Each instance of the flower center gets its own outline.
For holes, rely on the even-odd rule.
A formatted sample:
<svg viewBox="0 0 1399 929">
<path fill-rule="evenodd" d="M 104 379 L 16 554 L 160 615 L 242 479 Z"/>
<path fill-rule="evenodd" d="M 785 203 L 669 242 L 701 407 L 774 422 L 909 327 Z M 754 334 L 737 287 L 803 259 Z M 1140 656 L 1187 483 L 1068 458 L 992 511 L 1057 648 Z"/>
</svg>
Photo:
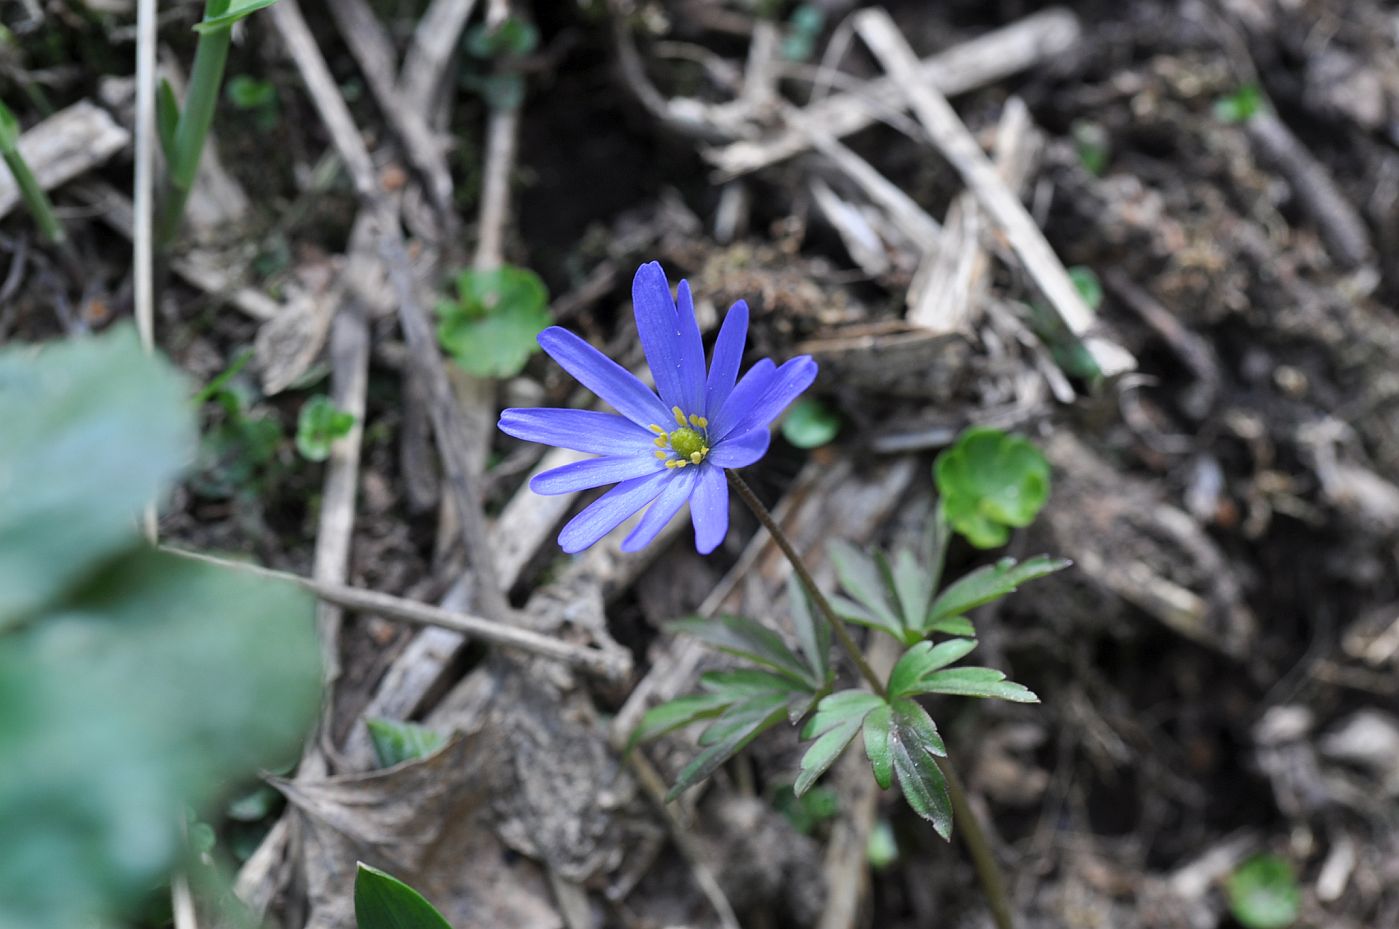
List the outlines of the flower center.
<svg viewBox="0 0 1399 929">
<path fill-rule="evenodd" d="M 665 467 L 679 469 L 691 464 L 698 465 L 704 460 L 710 450 L 707 435 L 708 419 L 694 414 L 687 415 L 677 406 L 671 409 L 678 427 L 668 433 L 661 425 L 653 424 L 648 427 L 657 434 L 654 442 L 658 449 L 654 455 L 665 462 Z"/>
</svg>

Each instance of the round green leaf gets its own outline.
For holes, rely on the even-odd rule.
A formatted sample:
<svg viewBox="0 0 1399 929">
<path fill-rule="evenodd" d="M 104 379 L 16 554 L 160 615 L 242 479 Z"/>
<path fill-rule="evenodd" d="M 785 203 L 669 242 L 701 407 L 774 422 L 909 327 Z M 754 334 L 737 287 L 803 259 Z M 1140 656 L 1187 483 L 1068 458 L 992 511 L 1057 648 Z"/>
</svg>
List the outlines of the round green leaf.
<svg viewBox="0 0 1399 929">
<path fill-rule="evenodd" d="M 789 443 L 798 448 L 809 449 L 825 445 L 832 441 L 839 432 L 841 423 L 839 415 L 819 399 L 812 397 L 803 397 L 794 403 L 782 421 L 781 426 L 782 435 Z"/>
<path fill-rule="evenodd" d="M 533 353 L 538 351 L 537 335 L 552 322 L 547 306 L 548 291 L 540 277 L 527 269 L 506 266 L 488 271 L 465 270 L 457 278 L 457 301 L 438 304 L 438 340 L 466 371 L 480 377 L 507 377 L 518 374 Z"/>
<path fill-rule="evenodd" d="M 1291 864 L 1284 858 L 1270 853 L 1252 857 L 1228 878 L 1226 888 L 1231 912 L 1236 920 L 1248 929 L 1285 929 L 1296 921 L 1300 913 L 1301 893 Z"/>
<path fill-rule="evenodd" d="M 934 465 L 934 476 L 940 496 L 943 514 L 953 528 L 978 548 L 990 548 L 1005 544 L 1009 537 L 1009 528 L 1029 526 L 1049 497 L 1050 479 L 1048 463 L 1036 447 L 1026 439 L 1008 435 L 996 429 L 972 428 L 965 431 L 954 445 L 939 455 Z"/>
</svg>

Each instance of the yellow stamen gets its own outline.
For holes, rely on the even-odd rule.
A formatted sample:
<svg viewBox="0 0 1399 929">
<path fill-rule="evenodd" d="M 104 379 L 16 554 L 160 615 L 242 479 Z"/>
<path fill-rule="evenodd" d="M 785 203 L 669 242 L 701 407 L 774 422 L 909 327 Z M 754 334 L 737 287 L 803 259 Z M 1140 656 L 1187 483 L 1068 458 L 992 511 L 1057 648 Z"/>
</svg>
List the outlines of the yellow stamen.
<svg viewBox="0 0 1399 929">
<path fill-rule="evenodd" d="M 663 436 L 666 434 L 666 430 L 658 424 L 652 424 L 647 427 L 652 431 Z"/>
<path fill-rule="evenodd" d="M 670 457 L 666 451 L 659 451 L 654 452 L 655 457 L 659 460 L 665 460 Z"/>
<path fill-rule="evenodd" d="M 707 428 L 709 422 L 706 417 L 691 416 L 692 419 L 698 428 L 705 429 Z"/>
<path fill-rule="evenodd" d="M 665 462 L 665 467 L 668 469 L 677 468 L 683 466 L 684 462 L 681 460 L 676 460 L 672 459 Z"/>
<path fill-rule="evenodd" d="M 694 464 L 699 465 L 703 460 L 708 449 L 704 449 L 706 450 L 693 452 L 690 456 L 689 460 Z"/>
<path fill-rule="evenodd" d="M 667 439 L 665 435 L 661 435 L 654 440 L 654 444 L 659 448 L 664 448 L 667 443 Z"/>
<path fill-rule="evenodd" d="M 672 412 L 676 421 L 679 426 L 684 427 L 688 424 L 685 415 L 679 406 L 672 406 Z"/>
</svg>

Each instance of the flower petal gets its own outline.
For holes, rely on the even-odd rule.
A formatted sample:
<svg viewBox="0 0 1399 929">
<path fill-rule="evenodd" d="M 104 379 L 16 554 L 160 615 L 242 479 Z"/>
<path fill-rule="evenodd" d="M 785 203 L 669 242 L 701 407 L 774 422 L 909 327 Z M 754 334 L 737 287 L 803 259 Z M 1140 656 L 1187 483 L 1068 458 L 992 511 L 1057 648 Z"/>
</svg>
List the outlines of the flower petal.
<svg viewBox="0 0 1399 929">
<path fill-rule="evenodd" d="M 811 385 L 817 375 L 817 363 L 809 356 L 799 356 L 784 363 L 773 376 L 767 390 L 757 402 L 751 404 L 745 412 L 736 417 L 723 433 L 716 437 L 717 442 L 729 434 L 741 434 L 756 429 L 765 428 L 782 413 L 791 402 Z"/>
<path fill-rule="evenodd" d="M 654 474 L 622 482 L 587 507 L 565 525 L 557 539 L 565 553 L 577 553 L 593 545 L 661 493 L 669 480 L 677 475 L 674 471 L 663 469 Z"/>
<path fill-rule="evenodd" d="M 729 520 L 729 506 L 727 481 L 721 466 L 704 466 L 699 469 L 699 478 L 690 499 L 691 519 L 694 525 L 696 550 L 701 554 L 709 554 L 721 543 L 727 533 Z"/>
<path fill-rule="evenodd" d="M 770 432 L 764 427 L 741 434 L 727 437 L 721 441 L 710 451 L 707 460 L 722 468 L 740 468 L 753 464 L 765 454 L 770 444 Z"/>
<path fill-rule="evenodd" d="M 648 545 L 671 520 L 690 497 L 696 483 L 697 475 L 705 468 L 687 467 L 677 471 L 637 524 L 620 545 L 623 552 L 635 552 Z"/>
<path fill-rule="evenodd" d="M 687 414 L 705 415 L 706 369 L 703 341 L 695 312 L 690 286 L 687 280 L 682 279 L 677 286 L 677 311 L 679 316 L 681 368 L 684 400 L 680 405 Z"/>
<path fill-rule="evenodd" d="M 530 480 L 530 489 L 539 495 L 553 495 L 576 492 L 640 477 L 663 469 L 663 463 L 648 453 L 635 455 L 601 457 L 570 463 L 538 474 Z"/>
<path fill-rule="evenodd" d="M 542 348 L 578 381 L 616 409 L 624 416 L 643 427 L 653 424 L 663 425 L 671 421 L 671 414 L 667 408 L 645 384 L 574 333 L 560 327 L 548 327 L 537 338 Z"/>
<path fill-rule="evenodd" d="M 724 319 L 715 343 L 706 386 L 705 410 L 701 415 L 713 418 L 720 409 L 734 388 L 744 351 L 749 320 L 749 310 L 745 301 L 739 300 L 729 310 Z"/>
<path fill-rule="evenodd" d="M 776 372 L 776 365 L 770 359 L 760 359 L 740 379 L 717 414 L 710 416 L 709 435 L 716 442 L 731 431 L 732 425 L 745 416 L 749 408 L 760 400 L 772 382 Z"/>
<path fill-rule="evenodd" d="M 664 273 L 659 263 L 653 261 L 639 267 L 633 282 L 634 313 L 641 343 L 664 405 L 668 407 L 679 406 L 686 414 L 698 412 L 704 379 L 702 346 L 687 285 L 682 288 L 683 308 L 677 308 Z M 699 364 L 696 373 L 690 370 L 697 359 Z M 665 422 L 672 421 L 669 412 Z"/>
<path fill-rule="evenodd" d="M 654 433 L 619 415 L 587 410 L 539 408 L 511 408 L 501 412 L 498 428 L 509 435 L 528 441 L 595 454 L 605 455 L 634 450 L 649 453 L 653 450 Z"/>
</svg>

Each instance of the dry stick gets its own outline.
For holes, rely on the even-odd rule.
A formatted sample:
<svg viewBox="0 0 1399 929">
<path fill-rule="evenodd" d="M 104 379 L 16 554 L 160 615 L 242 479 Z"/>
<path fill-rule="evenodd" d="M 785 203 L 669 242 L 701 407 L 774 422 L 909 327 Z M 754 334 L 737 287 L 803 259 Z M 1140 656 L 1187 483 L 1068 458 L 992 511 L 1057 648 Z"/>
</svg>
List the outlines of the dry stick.
<svg viewBox="0 0 1399 929">
<path fill-rule="evenodd" d="M 876 693 L 887 699 L 887 690 L 850 636 L 843 620 L 837 615 L 813 580 L 804 562 L 780 527 L 736 471 L 728 470 L 726 474 L 730 484 L 766 529 L 788 559 L 803 585 L 831 627 L 844 650 Z M 979 822 L 970 809 L 963 788 L 946 760 L 938 762 L 947 782 L 955 820 L 966 845 L 999 929 L 1011 929 L 1010 909 L 1004 883 Z"/>
<path fill-rule="evenodd" d="M 899 83 L 934 145 L 960 174 L 967 187 L 1006 238 L 1029 276 L 1075 336 L 1085 337 L 1094 324 L 1093 315 L 1030 214 L 1006 183 L 943 95 L 927 81 L 921 79 L 919 60 L 886 12 L 870 8 L 855 15 L 854 26 L 886 71 Z M 1112 376 L 1134 367 L 1134 362 L 1125 350 L 1090 339 L 1084 344 L 1105 375 Z"/>
<path fill-rule="evenodd" d="M 504 233 L 509 217 L 510 176 L 514 166 L 519 124 L 519 109 L 512 108 L 492 108 L 488 124 L 478 228 L 478 242 L 472 265 L 479 270 L 497 268 L 502 262 Z"/>
<path fill-rule="evenodd" d="M 734 470 L 725 470 L 729 483 L 765 528 L 791 564 L 802 584 L 832 629 L 845 652 L 875 692 L 883 697 L 887 695 L 885 685 L 868 664 L 860 650 L 812 577 L 803 559 L 764 505 L 757 498 L 743 479 Z"/>
<path fill-rule="evenodd" d="M 281 34 L 334 141 L 351 172 L 357 191 L 380 225 L 380 256 L 386 263 L 397 300 L 401 328 L 428 391 L 431 420 L 451 492 L 458 509 L 463 545 L 476 575 L 478 599 L 484 613 L 493 621 L 506 623 L 512 612 L 500 587 L 489 542 L 486 518 L 473 488 L 460 410 L 455 403 L 445 366 L 430 325 L 419 302 L 401 232 L 376 183 L 370 156 L 295 0 L 284 0 L 272 7 Z"/>
<path fill-rule="evenodd" d="M 919 64 L 919 78 L 949 97 L 999 80 L 1068 51 L 1079 41 L 1081 30 L 1074 13 L 1056 6 L 927 58 Z M 867 82 L 862 90 L 833 94 L 802 109 L 809 119 L 835 137 L 843 137 L 867 127 L 879 120 L 881 112 L 904 105 L 904 93 L 898 82 L 888 77 Z M 725 178 L 754 171 L 794 156 L 811 147 L 804 134 L 792 127 L 758 139 L 738 141 L 703 153 Z"/>
<path fill-rule="evenodd" d="M 337 583 L 319 581 L 307 577 L 189 551 L 165 547 L 170 553 L 269 579 L 291 583 L 313 594 L 323 601 L 352 611 L 373 613 L 416 625 L 435 626 L 459 632 L 485 642 L 524 651 L 566 664 L 610 680 L 622 680 L 630 673 L 630 661 L 626 654 L 579 646 L 525 629 L 476 616 L 452 611 L 387 594 Z"/>
</svg>

